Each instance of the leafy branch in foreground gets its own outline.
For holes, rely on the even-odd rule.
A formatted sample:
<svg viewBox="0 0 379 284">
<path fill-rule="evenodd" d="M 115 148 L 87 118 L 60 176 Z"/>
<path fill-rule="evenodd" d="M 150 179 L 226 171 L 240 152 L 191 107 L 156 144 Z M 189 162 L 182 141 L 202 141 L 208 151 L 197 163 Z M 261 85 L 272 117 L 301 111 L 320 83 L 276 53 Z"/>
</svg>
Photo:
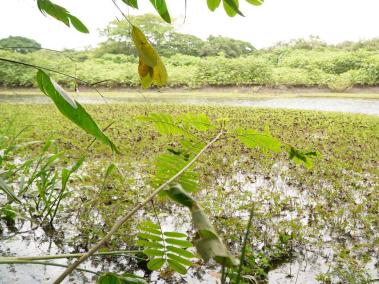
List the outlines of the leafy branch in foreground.
<svg viewBox="0 0 379 284">
<path fill-rule="evenodd" d="M 171 23 L 171 18 L 168 10 L 167 5 L 165 0 L 150 0 L 150 1 L 161 17 L 163 19 L 168 23 Z M 232 17 L 238 14 L 243 16 L 242 12 L 239 9 L 239 0 L 222 0 L 224 9 L 228 16 Z M 207 0 L 207 5 L 210 11 L 214 11 L 221 5 L 221 0 Z M 130 7 L 138 9 L 138 0 L 121 0 Z M 264 0 L 246 0 L 247 3 L 257 6 L 263 4 Z"/>
<path fill-rule="evenodd" d="M 203 147 L 199 153 L 190 160 L 185 167 L 184 167 L 173 176 L 164 183 L 157 188 L 147 197 L 143 201 L 139 203 L 132 209 L 128 213 L 123 216 L 116 222 L 105 236 L 96 244 L 84 255 L 68 267 L 54 282 L 54 284 L 60 283 L 79 265 L 86 260 L 100 249 L 112 236 L 119 228 L 133 216 L 142 208 L 151 201 L 168 186 L 173 182 L 192 166 L 205 152 L 208 149 L 224 134 L 224 131 L 220 131 L 207 145 Z"/>
</svg>

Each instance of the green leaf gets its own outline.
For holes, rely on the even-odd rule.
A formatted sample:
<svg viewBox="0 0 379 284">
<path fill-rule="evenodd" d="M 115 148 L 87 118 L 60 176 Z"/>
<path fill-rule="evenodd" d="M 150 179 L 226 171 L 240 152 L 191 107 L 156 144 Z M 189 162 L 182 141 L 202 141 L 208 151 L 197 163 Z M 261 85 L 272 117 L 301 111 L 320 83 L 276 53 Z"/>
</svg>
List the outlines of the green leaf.
<svg viewBox="0 0 379 284">
<path fill-rule="evenodd" d="M 171 19 L 168 10 L 165 0 L 150 0 L 150 1 L 155 8 L 158 12 L 161 17 L 168 23 L 171 23 Z"/>
<path fill-rule="evenodd" d="M 137 245 L 145 247 L 158 248 L 162 248 L 165 247 L 161 244 L 157 242 L 153 242 L 142 240 L 138 240 L 137 243 Z"/>
<path fill-rule="evenodd" d="M 168 237 L 181 238 L 186 238 L 187 236 L 187 235 L 182 233 L 176 232 L 164 232 L 164 235 Z"/>
<path fill-rule="evenodd" d="M 231 256 L 221 239 L 214 228 L 208 217 L 194 199 L 183 191 L 179 185 L 171 188 L 175 188 L 176 195 L 169 195 L 169 197 L 173 196 L 173 200 L 189 208 L 192 215 L 193 223 L 197 233 L 194 241 L 197 251 L 205 261 L 213 258 L 215 261 L 228 267 L 232 267 L 238 265 L 238 260 Z M 170 241 L 167 238 L 165 241 L 170 244 L 174 244 L 182 246 L 182 244 L 178 243 L 179 240 Z M 171 247 L 169 251 L 175 252 Z"/>
<path fill-rule="evenodd" d="M 180 240 L 172 238 L 169 238 L 165 239 L 165 242 L 170 244 L 178 246 L 184 248 L 188 248 L 193 246 L 191 242 L 184 240 Z"/>
<path fill-rule="evenodd" d="M 0 177 L 0 190 L 1 190 L 7 194 L 8 198 L 9 198 L 13 201 L 17 202 L 17 203 L 21 204 L 21 201 L 16 195 L 11 188 L 7 185 L 5 181 Z"/>
<path fill-rule="evenodd" d="M 281 148 L 281 144 L 279 140 L 271 136 L 271 134 L 267 132 L 263 133 L 253 130 L 246 130 L 241 129 L 237 130 L 237 136 L 241 142 L 247 146 L 249 148 L 254 148 L 258 147 L 262 149 L 263 150 L 270 150 L 276 152 L 280 152 Z"/>
<path fill-rule="evenodd" d="M 134 8 L 138 9 L 138 1 L 136 0 L 122 0 L 124 3 Z"/>
<path fill-rule="evenodd" d="M 151 260 L 147 263 L 147 268 L 150 270 L 157 270 L 162 269 L 160 268 L 164 265 L 165 261 L 163 258 L 155 258 Z"/>
<path fill-rule="evenodd" d="M 138 224 L 138 228 L 143 229 L 141 228 L 146 228 L 146 227 L 155 229 L 159 230 L 160 229 L 159 225 L 156 224 L 150 221 L 147 220 L 145 221 L 140 222 L 139 226 Z"/>
<path fill-rule="evenodd" d="M 63 7 L 56 4 L 55 4 L 49 0 L 37 0 L 37 5 L 42 14 L 47 14 L 58 20 L 62 22 L 69 27 L 71 25 L 80 32 L 85 33 L 89 33 L 89 31 L 85 25 L 76 17 L 72 15 Z"/>
<path fill-rule="evenodd" d="M 197 115 L 192 113 L 188 113 L 182 116 L 183 123 L 186 129 L 188 129 L 192 127 L 199 131 L 207 131 L 212 128 L 214 128 L 214 127 L 211 123 L 209 118 L 206 114 L 202 113 Z"/>
<path fill-rule="evenodd" d="M 195 257 L 193 253 L 184 249 L 173 246 L 168 246 L 166 247 L 168 251 L 174 252 L 179 255 L 187 258 L 193 258 Z"/>
<path fill-rule="evenodd" d="M 169 259 L 167 261 L 168 263 L 170 268 L 175 271 L 181 274 L 185 274 L 187 273 L 187 269 L 182 265 L 176 261 Z"/>
<path fill-rule="evenodd" d="M 146 227 L 142 229 L 144 230 L 144 231 L 155 235 L 159 235 L 160 237 L 161 233 L 159 229 L 150 228 Z"/>
<path fill-rule="evenodd" d="M 253 5 L 258 6 L 263 4 L 264 0 L 246 0 L 247 2 Z"/>
<path fill-rule="evenodd" d="M 150 234 L 144 233 L 139 233 L 138 236 L 139 238 L 144 239 L 156 241 L 162 241 L 162 238 L 158 236 Z"/>
<path fill-rule="evenodd" d="M 101 275 L 97 281 L 97 284 L 122 284 L 122 281 L 119 276 L 113 273 L 106 273 L 102 275 Z"/>
<path fill-rule="evenodd" d="M 89 31 L 87 27 L 76 17 L 72 15 L 69 15 L 69 18 L 72 25 L 73 26 L 79 31 L 83 33 L 89 33 Z"/>
<path fill-rule="evenodd" d="M 159 155 L 156 159 L 155 163 L 156 169 L 154 180 L 155 184 L 161 184 L 174 175 L 189 163 L 183 156 L 174 155 L 176 154 L 169 154 L 165 154 Z M 180 183 L 184 190 L 188 192 L 193 192 L 198 190 L 198 173 L 190 169 L 183 173 L 178 179 L 178 183 Z M 176 198 L 174 196 L 177 192 L 173 189 L 165 193 L 173 194 L 172 198 Z M 177 198 L 184 198 L 182 195 Z"/>
<path fill-rule="evenodd" d="M 161 250 L 154 249 L 150 248 L 147 249 L 145 249 L 144 248 L 143 253 L 146 255 L 150 257 L 155 256 L 164 256 L 164 252 Z"/>
<path fill-rule="evenodd" d="M 289 153 L 289 158 L 293 160 L 296 164 L 302 164 L 307 168 L 309 169 L 313 167 L 313 160 L 320 155 L 318 153 L 314 151 L 310 151 L 306 152 L 300 150 L 293 147 L 291 147 Z"/>
<path fill-rule="evenodd" d="M 0 211 L 6 220 L 10 220 L 15 221 L 17 215 L 17 211 L 9 204 L 7 204 L 2 207 L 0 207 Z"/>
<path fill-rule="evenodd" d="M 232 17 L 238 14 L 242 16 L 244 16 L 240 10 L 239 9 L 239 4 L 238 0 L 223 0 L 223 3 L 224 9 L 228 16 Z"/>
<path fill-rule="evenodd" d="M 198 232 L 200 237 L 207 238 L 212 238 L 217 239 L 218 235 L 215 230 L 207 215 L 205 213 L 200 207 L 196 207 L 191 210 L 193 223 L 194 223 L 194 226 Z"/>
<path fill-rule="evenodd" d="M 68 181 L 72 173 L 73 173 L 78 170 L 83 163 L 85 158 L 84 156 L 82 157 L 81 157 L 71 169 L 63 169 L 62 172 L 62 183 L 61 181 L 62 187 L 62 191 L 64 191 L 66 187 Z"/>
<path fill-rule="evenodd" d="M 178 184 L 176 185 L 171 187 L 167 190 L 165 190 L 165 192 L 169 197 L 171 199 L 186 207 L 191 208 L 195 203 L 195 201 L 193 199 L 189 194 L 184 191 L 180 184 Z"/>
<path fill-rule="evenodd" d="M 188 135 L 188 132 L 179 125 L 172 116 L 166 113 L 152 113 L 148 116 L 145 116 L 139 117 L 140 120 L 153 123 L 153 124 L 156 129 L 160 134 L 177 135 Z"/>
<path fill-rule="evenodd" d="M 161 268 L 165 265 L 171 266 L 168 262 L 168 260 L 172 260 L 178 264 L 174 270 L 180 272 L 187 269 L 183 266 L 191 266 L 192 262 L 187 259 L 195 257 L 191 252 L 186 250 L 187 247 L 192 247 L 192 244 L 186 240 L 187 236 L 186 234 L 177 232 L 163 232 L 159 226 L 153 223 L 149 221 L 144 221 L 138 225 L 140 232 L 138 235 L 139 239 L 136 244 L 146 247 L 143 252 L 148 256 L 150 260 L 147 267 L 151 270 L 157 270 Z M 151 238 L 152 235 L 143 233 L 150 230 L 158 230 L 158 232 L 163 237 L 158 239 Z M 150 237 L 150 242 L 145 240 Z M 147 224 L 147 228 L 143 226 Z M 156 225 L 160 228 L 156 229 Z"/>
<path fill-rule="evenodd" d="M 174 261 L 178 262 L 183 265 L 188 266 L 192 266 L 192 262 L 182 257 L 175 254 L 169 253 L 167 255 L 169 259 L 173 260 Z"/>
<path fill-rule="evenodd" d="M 209 10 L 214 11 L 215 11 L 216 8 L 218 8 L 221 2 L 221 0 L 207 0 L 207 3 Z"/>
<path fill-rule="evenodd" d="M 107 272 L 108 273 L 103 273 L 96 282 L 98 284 L 147 284 L 147 283 L 143 278 L 129 273 L 125 273 L 124 275 L 119 275 L 115 273 Z"/>
<path fill-rule="evenodd" d="M 113 143 L 100 129 L 96 123 L 92 118 L 80 104 L 76 101 L 71 98 L 57 83 L 53 82 L 47 74 L 43 70 L 38 70 L 37 75 L 37 79 L 38 85 L 41 91 L 47 96 L 51 98 L 61 113 L 89 134 L 93 136 L 107 145 L 115 152 L 120 153 L 116 146 Z"/>
</svg>

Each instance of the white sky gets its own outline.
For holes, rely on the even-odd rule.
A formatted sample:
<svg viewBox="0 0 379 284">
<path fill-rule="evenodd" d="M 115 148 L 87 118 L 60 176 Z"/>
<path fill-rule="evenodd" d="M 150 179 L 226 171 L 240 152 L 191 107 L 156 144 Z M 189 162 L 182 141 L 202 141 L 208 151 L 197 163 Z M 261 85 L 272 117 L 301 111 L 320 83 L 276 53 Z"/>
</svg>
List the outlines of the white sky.
<svg viewBox="0 0 379 284">
<path fill-rule="evenodd" d="M 335 43 L 347 40 L 358 40 L 379 37 L 379 0 L 267 0 L 260 8 L 245 3 L 241 0 L 241 9 L 246 17 L 237 16 L 233 18 L 228 17 L 221 6 L 213 13 L 207 9 L 206 0 L 187 0 L 187 20 L 183 25 L 184 5 L 184 0 L 166 0 L 172 17 L 177 19 L 175 26 L 179 31 L 195 35 L 204 39 L 209 35 L 220 35 L 248 41 L 258 48 L 269 46 L 279 41 L 315 35 L 330 43 Z M 49 17 L 43 16 L 39 11 L 34 0 L 0 0 L 0 38 L 6 37 L 10 35 L 19 35 L 35 39 L 46 48 L 58 49 L 67 48 L 81 48 L 90 45 L 94 46 L 103 39 L 99 37 L 98 30 L 104 28 L 109 22 L 117 17 L 121 18 L 120 14 L 114 6 L 111 0 L 54 0 L 52 1 L 63 6 L 73 14 L 81 19 L 91 31 L 90 35 L 80 33 Z M 118 4 L 123 8 L 124 12 L 132 14 L 150 12 L 154 12 L 149 0 L 140 0 L 140 11 L 129 9 L 122 3 Z"/>
</svg>

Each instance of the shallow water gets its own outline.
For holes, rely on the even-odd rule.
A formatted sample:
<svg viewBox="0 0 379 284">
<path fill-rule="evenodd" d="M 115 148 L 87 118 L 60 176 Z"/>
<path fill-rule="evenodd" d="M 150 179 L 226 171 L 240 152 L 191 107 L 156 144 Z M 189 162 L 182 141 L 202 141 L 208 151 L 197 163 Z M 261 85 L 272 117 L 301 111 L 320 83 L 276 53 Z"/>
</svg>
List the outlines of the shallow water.
<svg viewBox="0 0 379 284">
<path fill-rule="evenodd" d="M 305 97 L 283 98 L 253 98 L 249 99 L 231 98 L 199 97 L 194 96 L 190 97 L 169 97 L 169 94 L 165 99 L 161 96 L 156 98 L 144 97 L 141 94 L 141 97 L 123 97 L 105 98 L 80 96 L 76 99 L 81 103 L 86 104 L 125 103 L 151 103 L 155 104 L 168 103 L 195 105 L 237 106 L 246 107 L 282 108 L 289 109 L 309 110 L 328 111 L 358 113 L 373 115 L 379 115 L 379 100 L 375 99 L 338 98 L 320 97 Z M 47 97 L 36 95 L 0 95 L 0 103 L 33 103 L 43 104 L 52 102 Z"/>
</svg>

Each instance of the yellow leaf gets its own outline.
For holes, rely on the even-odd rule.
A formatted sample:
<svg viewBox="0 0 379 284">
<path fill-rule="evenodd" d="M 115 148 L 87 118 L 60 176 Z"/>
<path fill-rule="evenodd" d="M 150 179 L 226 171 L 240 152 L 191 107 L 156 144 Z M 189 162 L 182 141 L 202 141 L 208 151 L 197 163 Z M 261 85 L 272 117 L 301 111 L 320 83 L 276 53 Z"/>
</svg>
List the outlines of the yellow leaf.
<svg viewBox="0 0 379 284">
<path fill-rule="evenodd" d="M 153 78 L 153 83 L 158 86 L 162 86 L 167 84 L 168 75 L 165 67 L 158 54 L 157 61 L 156 67 L 155 65 L 153 69 L 153 73 L 152 80 Z"/>
<path fill-rule="evenodd" d="M 153 80 L 152 79 L 149 73 L 146 76 L 142 77 L 140 77 L 141 81 L 141 85 L 143 89 L 144 88 L 145 89 L 150 87 L 152 83 Z"/>
<path fill-rule="evenodd" d="M 139 61 L 138 72 L 141 80 L 141 84 L 143 88 L 149 88 L 151 85 L 153 80 L 152 77 L 153 72 L 153 68 L 147 65 L 140 59 Z"/>
<path fill-rule="evenodd" d="M 132 26 L 132 36 L 133 40 L 138 52 L 139 56 L 145 64 L 151 67 L 153 67 L 157 65 L 158 55 L 156 51 L 152 45 L 149 42 L 143 33 L 140 29 L 134 26 Z"/>
</svg>

